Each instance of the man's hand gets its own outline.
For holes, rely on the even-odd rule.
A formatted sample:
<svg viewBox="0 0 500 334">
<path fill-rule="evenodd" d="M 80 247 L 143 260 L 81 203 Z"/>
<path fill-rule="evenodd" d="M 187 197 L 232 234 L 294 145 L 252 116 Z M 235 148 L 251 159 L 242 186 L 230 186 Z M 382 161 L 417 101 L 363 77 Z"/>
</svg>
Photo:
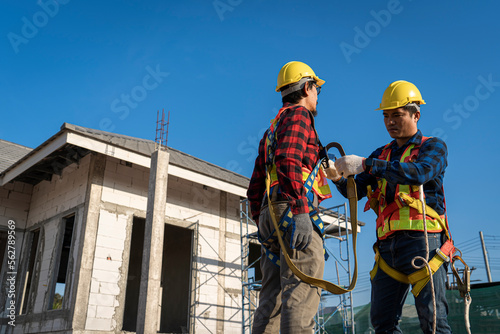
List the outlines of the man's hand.
<svg viewBox="0 0 500 334">
<path fill-rule="evenodd" d="M 297 214 L 293 216 L 295 223 L 295 227 L 292 232 L 291 239 L 291 248 L 299 250 L 305 250 L 311 241 L 312 239 L 312 233 L 313 231 L 312 222 L 308 213 L 300 213 L 302 214 Z"/>
<path fill-rule="evenodd" d="M 335 162 L 335 166 L 338 172 L 346 178 L 351 175 L 355 175 L 363 172 L 365 168 L 364 164 L 365 158 L 354 155 L 348 155 L 337 159 Z"/>
<path fill-rule="evenodd" d="M 335 182 L 341 179 L 342 177 L 342 176 L 338 171 L 335 166 L 334 162 L 331 160 L 329 160 L 329 167 L 325 169 L 324 169 L 327 178 Z"/>
</svg>

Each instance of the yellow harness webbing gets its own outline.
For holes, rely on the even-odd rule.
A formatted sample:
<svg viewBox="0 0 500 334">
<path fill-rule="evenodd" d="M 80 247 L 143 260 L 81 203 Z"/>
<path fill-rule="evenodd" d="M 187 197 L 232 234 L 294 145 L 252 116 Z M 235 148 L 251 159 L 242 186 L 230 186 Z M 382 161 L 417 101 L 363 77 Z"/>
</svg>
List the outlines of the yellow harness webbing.
<svg viewBox="0 0 500 334">
<path fill-rule="evenodd" d="M 312 277 L 305 274 L 295 266 L 289 256 L 282 237 L 282 232 L 279 227 L 271 200 L 270 195 L 270 182 L 271 178 L 268 170 L 266 173 L 266 185 L 270 214 L 274 227 L 277 232 L 279 242 L 281 250 L 290 269 L 296 276 L 304 282 L 315 286 L 337 295 L 346 293 L 353 290 L 357 281 L 357 257 L 356 252 L 357 230 L 357 194 L 355 181 L 353 176 L 348 177 L 347 184 L 347 193 L 350 207 L 351 225 L 353 240 L 354 270 L 352 280 L 349 286 L 345 288 L 328 281 Z"/>
<path fill-rule="evenodd" d="M 376 262 L 374 268 L 370 271 L 370 275 L 371 279 L 373 279 L 379 267 L 383 271 L 389 276 L 395 280 L 403 283 L 412 285 L 412 292 L 415 297 L 417 297 L 425 285 L 430 281 L 430 277 L 429 272 L 427 266 L 409 275 L 404 274 L 394 269 L 387 264 L 385 260 L 381 257 L 377 246 L 375 245 L 373 248 L 375 252 L 375 260 Z M 429 265 L 433 275 L 445 261 L 438 253 L 429 261 Z"/>
</svg>

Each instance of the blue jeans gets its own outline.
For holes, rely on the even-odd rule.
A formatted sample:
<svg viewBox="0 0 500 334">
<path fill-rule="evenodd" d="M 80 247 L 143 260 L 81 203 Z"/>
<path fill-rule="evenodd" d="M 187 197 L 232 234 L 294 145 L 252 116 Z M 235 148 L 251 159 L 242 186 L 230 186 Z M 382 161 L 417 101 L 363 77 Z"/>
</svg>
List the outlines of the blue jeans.
<svg viewBox="0 0 500 334">
<path fill-rule="evenodd" d="M 401 318 L 403 305 L 409 291 L 409 285 L 395 281 L 379 268 L 371 283 L 372 287 L 371 302 L 371 321 L 376 333 L 402 333 L 399 324 Z M 425 257 L 426 250 L 424 232 L 416 231 L 400 231 L 384 240 L 377 241 L 380 254 L 389 266 L 407 275 L 417 271 L 410 263 L 415 256 Z M 447 265 L 445 262 L 433 276 L 434 287 L 436 299 L 436 306 L 437 318 L 436 333 L 452 333 L 447 320 L 448 306 L 445 294 L 446 288 Z M 429 282 L 415 299 L 415 304 L 421 328 L 424 333 L 432 333 L 433 321 L 433 309 L 431 283 Z M 436 251 L 442 244 L 442 233 L 428 233 L 429 245 L 429 260 L 435 255 Z M 422 261 L 416 260 L 415 264 L 420 265 Z"/>
</svg>

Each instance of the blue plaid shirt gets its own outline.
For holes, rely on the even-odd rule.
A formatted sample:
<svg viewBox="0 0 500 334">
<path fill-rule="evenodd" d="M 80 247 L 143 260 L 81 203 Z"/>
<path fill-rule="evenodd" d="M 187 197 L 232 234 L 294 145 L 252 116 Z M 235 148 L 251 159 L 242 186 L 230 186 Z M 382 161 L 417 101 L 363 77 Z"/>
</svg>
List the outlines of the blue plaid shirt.
<svg viewBox="0 0 500 334">
<path fill-rule="evenodd" d="M 424 184 L 424 191 L 426 200 L 426 204 L 433 208 L 440 215 L 445 214 L 443 183 L 445 170 L 447 166 L 447 146 L 441 139 L 434 137 L 430 138 L 422 144 L 416 162 L 401 163 L 400 160 L 403 153 L 410 144 L 419 144 L 422 139 L 422 134 L 420 130 L 410 139 L 402 147 L 398 147 L 395 139 L 390 144 L 391 155 L 389 161 L 377 159 L 385 146 L 380 147 L 373 152 L 365 162 L 367 170 L 371 167 L 370 172 L 363 172 L 355 176 L 356 183 L 357 187 L 358 199 L 364 198 L 367 194 L 367 186 L 370 185 L 374 191 L 377 187 L 377 178 L 384 178 L 388 181 L 387 188 L 386 198 L 388 204 L 394 201 L 395 193 L 397 184 L 414 185 Z M 346 197 L 346 179 L 344 178 L 335 183 L 339 191 Z"/>
</svg>

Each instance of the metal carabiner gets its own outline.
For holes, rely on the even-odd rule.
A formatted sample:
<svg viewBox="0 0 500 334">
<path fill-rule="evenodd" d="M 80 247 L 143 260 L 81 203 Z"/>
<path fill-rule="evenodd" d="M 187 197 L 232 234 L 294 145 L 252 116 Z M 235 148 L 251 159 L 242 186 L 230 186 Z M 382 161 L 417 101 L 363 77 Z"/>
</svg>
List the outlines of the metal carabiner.
<svg viewBox="0 0 500 334">
<path fill-rule="evenodd" d="M 462 298 L 466 298 L 470 293 L 470 269 L 463 259 L 458 255 L 454 255 L 451 264 L 452 271 L 457 280 L 457 287 L 459 291 Z M 460 278 L 460 276 L 458 273 L 457 269 L 455 267 L 454 263 L 457 259 L 463 263 L 464 267 L 463 274 L 463 278 Z M 458 250 L 460 254 L 462 253 Z"/>
</svg>

